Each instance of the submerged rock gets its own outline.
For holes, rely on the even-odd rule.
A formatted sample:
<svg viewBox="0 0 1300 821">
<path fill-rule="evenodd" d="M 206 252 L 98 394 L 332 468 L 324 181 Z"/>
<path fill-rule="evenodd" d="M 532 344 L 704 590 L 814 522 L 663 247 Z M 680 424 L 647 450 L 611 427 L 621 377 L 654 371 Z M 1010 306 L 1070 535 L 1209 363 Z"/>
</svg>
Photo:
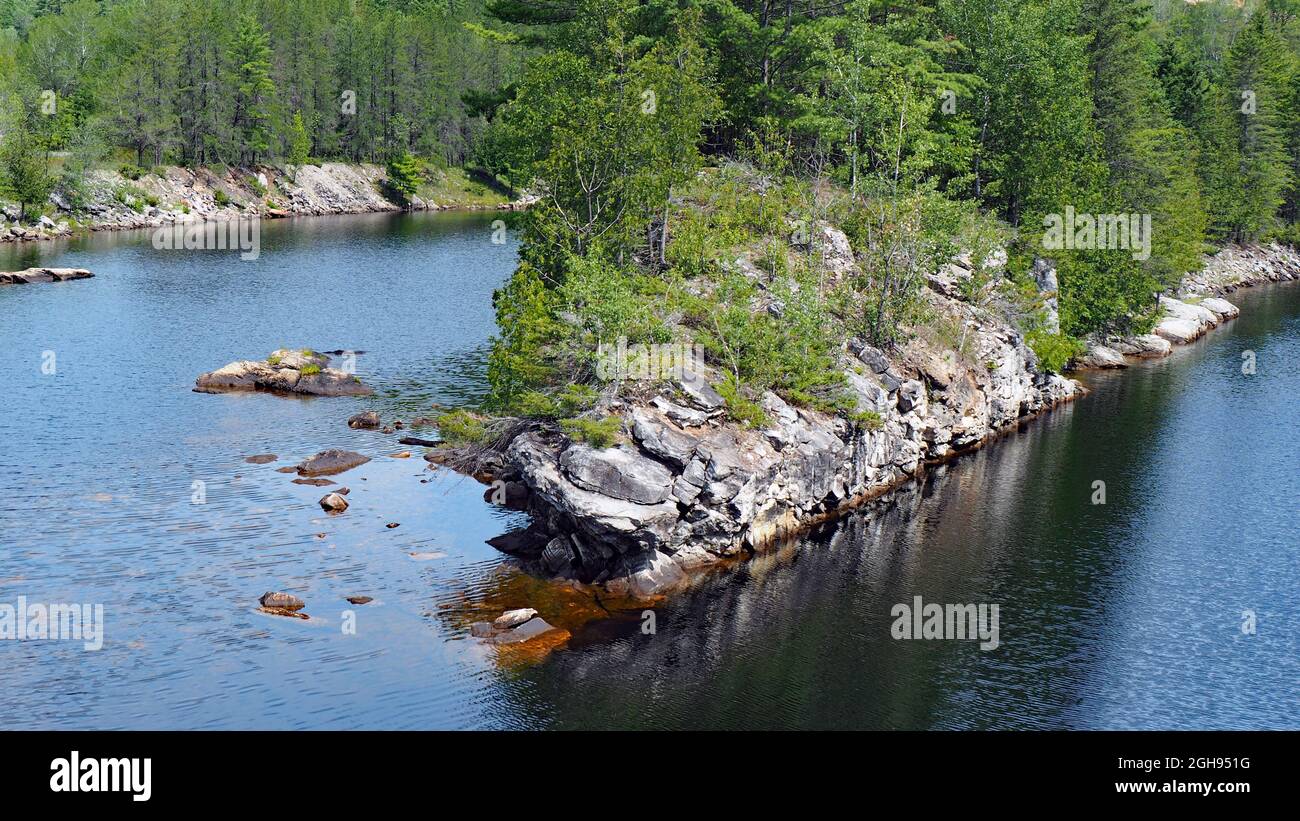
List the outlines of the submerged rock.
<svg viewBox="0 0 1300 821">
<path fill-rule="evenodd" d="M 297 478 L 291 481 L 295 484 L 320 487 L 329 486 L 335 484 L 332 480 L 320 478 Z"/>
<path fill-rule="evenodd" d="M 372 597 L 361 595 L 353 596 L 346 597 L 346 601 L 355 605 L 363 605 L 373 601 Z"/>
<path fill-rule="evenodd" d="M 504 645 L 522 643 L 539 637 L 545 634 L 558 629 L 538 616 L 512 629 L 498 634 L 488 639 L 491 643 Z"/>
<path fill-rule="evenodd" d="M 276 461 L 279 458 L 274 454 L 261 454 L 248 457 L 243 461 L 248 463 L 257 464 L 264 464 Z"/>
</svg>

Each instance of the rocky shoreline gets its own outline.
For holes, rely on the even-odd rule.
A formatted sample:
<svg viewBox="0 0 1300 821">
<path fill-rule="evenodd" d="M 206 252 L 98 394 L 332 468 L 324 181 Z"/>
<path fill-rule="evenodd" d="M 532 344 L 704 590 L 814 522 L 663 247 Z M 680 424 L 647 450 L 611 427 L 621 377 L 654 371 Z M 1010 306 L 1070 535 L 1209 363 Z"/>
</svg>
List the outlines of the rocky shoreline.
<svg viewBox="0 0 1300 821">
<path fill-rule="evenodd" d="M 130 179 L 118 171 L 98 170 L 87 174 L 76 196 L 56 190 L 49 201 L 57 216 L 41 215 L 25 225 L 21 223 L 18 206 L 9 206 L 0 211 L 0 243 L 49 240 L 84 231 L 138 230 L 201 221 L 392 212 L 404 210 L 381 193 L 386 171 L 382 166 L 367 164 L 326 163 L 281 169 L 270 167 L 218 170 L 166 166 Z M 436 201 L 415 196 L 408 210 L 522 210 L 534 200 L 528 196 L 493 206 Z"/>
<path fill-rule="evenodd" d="M 1203 269 L 1185 277 L 1176 297 L 1161 296 L 1159 301 L 1165 313 L 1151 334 L 1125 339 L 1113 338 L 1092 344 L 1075 365 L 1085 369 L 1124 368 L 1129 358 L 1158 358 L 1170 355 L 1173 346 L 1189 344 L 1221 324 L 1237 317 L 1240 312 L 1236 306 L 1221 297 L 1241 288 L 1276 282 L 1300 280 L 1300 254 L 1293 249 L 1274 244 L 1269 246 L 1229 247 L 1208 258 Z"/>
<path fill-rule="evenodd" d="M 711 374 L 689 374 L 635 404 L 614 400 L 600 411 L 622 418 L 623 441 L 607 449 L 597 449 L 541 427 L 524 425 L 493 450 L 475 452 L 469 462 L 435 450 L 429 461 L 451 464 L 492 485 L 487 494 L 531 514 L 532 524 L 491 542 L 516 558 L 529 573 L 593 586 L 609 595 L 648 599 L 686 583 L 692 572 L 760 548 L 841 515 L 922 474 L 928 466 L 950 460 L 1085 392 L 1081 385 L 1068 377 L 1040 372 L 1022 336 L 995 313 L 959 300 L 940 278 L 925 294 L 935 311 L 965 330 L 957 350 L 918 335 L 889 355 L 865 344 L 850 345 L 845 365 L 849 383 L 869 424 L 791 406 L 769 391 L 761 402 L 772 424 L 758 431 L 724 421 L 724 401 L 709 384 Z M 1120 360 L 1163 356 L 1237 314 L 1237 308 L 1213 295 L 1249 285 L 1300 278 L 1300 256 L 1289 248 L 1227 248 L 1183 284 L 1182 299 L 1163 298 L 1166 315 L 1153 334 L 1096 345 L 1082 365 L 1102 346 Z M 961 266 L 950 266 L 949 276 L 962 277 Z"/>
</svg>

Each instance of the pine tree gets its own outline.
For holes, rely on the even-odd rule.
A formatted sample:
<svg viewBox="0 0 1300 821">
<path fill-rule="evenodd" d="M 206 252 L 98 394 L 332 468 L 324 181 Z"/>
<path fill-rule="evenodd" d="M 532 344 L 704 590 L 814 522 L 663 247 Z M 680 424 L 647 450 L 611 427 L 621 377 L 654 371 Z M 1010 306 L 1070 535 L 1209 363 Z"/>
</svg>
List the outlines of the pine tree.
<svg viewBox="0 0 1300 821">
<path fill-rule="evenodd" d="M 270 105 L 276 90 L 270 76 L 270 61 L 271 51 L 266 33 L 255 16 L 247 13 L 242 15 L 230 50 L 230 61 L 233 66 L 233 125 L 236 142 L 233 150 L 241 165 L 254 165 L 270 151 L 272 134 Z"/>
<path fill-rule="evenodd" d="M 1264 13 L 1254 15 L 1234 42 L 1227 55 L 1224 77 L 1215 94 L 1206 135 L 1207 147 L 1202 164 L 1213 228 L 1220 237 L 1237 242 L 1257 238 L 1276 225 L 1276 216 L 1293 178 L 1286 131 L 1286 107 L 1293 98 L 1294 60 L 1284 39 L 1270 26 Z"/>
</svg>

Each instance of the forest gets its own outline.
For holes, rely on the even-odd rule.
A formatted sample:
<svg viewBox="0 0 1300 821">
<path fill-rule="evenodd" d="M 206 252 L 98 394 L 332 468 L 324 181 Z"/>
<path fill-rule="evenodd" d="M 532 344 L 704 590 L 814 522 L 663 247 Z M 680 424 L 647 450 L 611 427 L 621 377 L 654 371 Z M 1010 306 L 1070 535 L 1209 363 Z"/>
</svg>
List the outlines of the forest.
<svg viewBox="0 0 1300 821">
<path fill-rule="evenodd" d="M 488 365 L 495 408 L 528 415 L 567 417 L 595 391 L 594 352 L 602 341 L 699 343 L 731 376 L 722 389 L 736 418 L 744 419 L 758 391 L 772 389 L 797 403 L 836 407 L 835 356 L 847 337 L 887 346 L 925 319 L 914 297 L 925 275 L 958 254 L 1008 248 L 1005 276 L 1026 289 L 1036 259 L 1048 254 L 1059 275 L 1060 324 L 1048 325 L 1027 308 L 1023 328 L 1044 369 L 1063 369 L 1084 338 L 1149 330 L 1159 295 L 1221 244 L 1295 240 L 1300 174 L 1300 0 L 578 0 L 5 0 L 0 6 L 0 89 L 6 96 L 0 178 L 15 199 L 35 182 L 72 188 L 83 169 L 105 163 L 254 166 L 342 160 L 467 166 L 541 198 L 523 217 L 520 267 L 495 297 L 500 327 Z M 1149 254 L 1083 241 L 1045 250 L 1044 229 L 1066 214 L 1127 215 L 1148 226 Z M 829 282 L 806 264 L 820 225 L 843 228 L 857 253 L 854 270 Z M 747 249 L 785 299 L 781 317 L 751 317 L 754 284 L 727 264 L 738 248 Z"/>
</svg>

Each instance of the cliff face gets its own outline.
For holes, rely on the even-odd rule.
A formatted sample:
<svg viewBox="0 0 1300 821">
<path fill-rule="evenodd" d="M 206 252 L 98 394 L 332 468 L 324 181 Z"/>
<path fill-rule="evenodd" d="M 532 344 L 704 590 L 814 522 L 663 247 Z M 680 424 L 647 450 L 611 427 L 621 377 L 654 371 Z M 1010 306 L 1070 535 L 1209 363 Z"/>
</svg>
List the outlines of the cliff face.
<svg viewBox="0 0 1300 821">
<path fill-rule="evenodd" d="M 791 406 L 769 391 L 761 401 L 771 425 L 752 430 L 727 421 L 722 399 L 710 385 L 710 374 L 685 374 L 646 401 L 609 407 L 622 418 L 626 441 L 605 451 L 533 430 L 516 437 L 507 448 L 498 478 L 526 486 L 533 527 L 506 545 L 536 572 L 601 584 L 612 594 L 653 595 L 682 581 L 686 573 L 840 514 L 923 470 L 924 463 L 941 460 L 977 445 L 1026 417 L 1077 396 L 1081 387 L 1063 376 L 1038 373 L 1022 336 L 994 313 L 944 293 L 953 283 L 940 278 L 925 295 L 933 311 L 955 330 L 954 348 L 919 335 L 890 356 L 865 344 L 848 344 L 843 364 L 862 422 Z M 963 269 L 951 265 L 951 277 L 961 278 Z"/>
</svg>

